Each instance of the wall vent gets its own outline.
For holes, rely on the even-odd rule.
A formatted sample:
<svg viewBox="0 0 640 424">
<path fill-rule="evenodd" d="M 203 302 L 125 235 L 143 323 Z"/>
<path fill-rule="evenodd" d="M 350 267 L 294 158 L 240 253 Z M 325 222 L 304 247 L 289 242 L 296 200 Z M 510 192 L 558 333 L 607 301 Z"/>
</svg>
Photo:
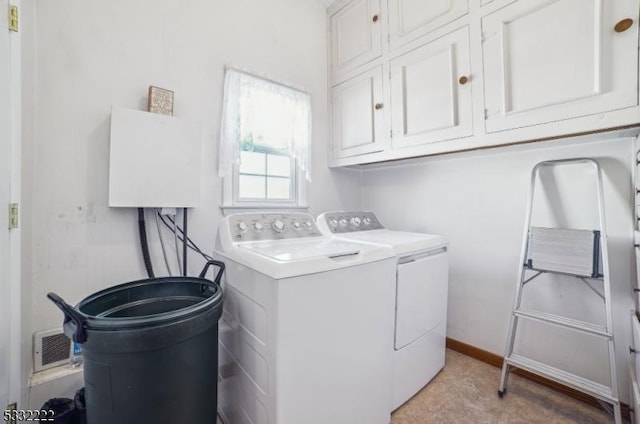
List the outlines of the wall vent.
<svg viewBox="0 0 640 424">
<path fill-rule="evenodd" d="M 61 328 L 39 332 L 34 334 L 34 371 L 36 372 L 69 363 L 71 352 L 71 342 L 63 332 Z"/>
</svg>

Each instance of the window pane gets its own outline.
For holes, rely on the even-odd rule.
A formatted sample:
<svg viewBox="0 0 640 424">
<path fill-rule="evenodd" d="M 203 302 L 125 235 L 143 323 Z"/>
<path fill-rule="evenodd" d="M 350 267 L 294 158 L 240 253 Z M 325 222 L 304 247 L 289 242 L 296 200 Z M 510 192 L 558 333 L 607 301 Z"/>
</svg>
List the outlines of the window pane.
<svg viewBox="0 0 640 424">
<path fill-rule="evenodd" d="M 239 198 L 244 199 L 264 199 L 266 196 L 265 189 L 265 177 L 243 175 L 239 175 L 238 179 L 239 181 L 238 194 Z"/>
<path fill-rule="evenodd" d="M 291 180 L 287 178 L 278 178 L 268 177 L 267 181 L 268 199 L 290 199 L 290 186 Z"/>
<path fill-rule="evenodd" d="M 267 174 L 270 175 L 290 177 L 291 173 L 291 158 L 287 156 L 277 155 L 267 155 Z"/>
<path fill-rule="evenodd" d="M 240 173 L 260 174 L 264 175 L 266 173 L 265 164 L 265 153 L 260 153 L 248 151 L 240 151 L 240 157 L 241 163 L 239 169 Z"/>
</svg>

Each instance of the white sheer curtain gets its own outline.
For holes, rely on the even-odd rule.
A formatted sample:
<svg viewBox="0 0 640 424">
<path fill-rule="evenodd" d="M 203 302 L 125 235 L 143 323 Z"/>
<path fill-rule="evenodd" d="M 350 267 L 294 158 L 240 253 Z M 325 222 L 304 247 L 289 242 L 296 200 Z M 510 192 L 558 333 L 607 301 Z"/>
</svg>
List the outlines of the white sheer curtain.
<svg viewBox="0 0 640 424">
<path fill-rule="evenodd" d="M 219 165 L 219 175 L 223 177 L 231 176 L 234 164 L 239 164 L 242 144 L 248 140 L 252 143 L 285 151 L 295 160 L 298 167 L 304 174 L 307 180 L 311 182 L 311 106 L 309 94 L 238 70 L 227 68 L 225 75 L 224 96 L 220 140 Z"/>
</svg>

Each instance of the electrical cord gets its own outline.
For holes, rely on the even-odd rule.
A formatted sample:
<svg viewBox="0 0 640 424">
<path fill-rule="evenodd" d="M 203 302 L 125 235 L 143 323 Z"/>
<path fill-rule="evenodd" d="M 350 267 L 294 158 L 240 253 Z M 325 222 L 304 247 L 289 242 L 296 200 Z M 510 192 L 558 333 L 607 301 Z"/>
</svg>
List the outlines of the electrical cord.
<svg viewBox="0 0 640 424">
<path fill-rule="evenodd" d="M 178 238 L 181 242 L 184 242 L 184 238 L 179 234 L 183 234 L 180 227 L 175 225 L 175 221 L 169 216 L 166 216 L 173 225 L 171 225 L 166 221 L 164 216 L 159 214 L 160 220 L 171 232 L 175 232 L 174 228 L 177 228 L 179 233 Z M 205 253 L 187 236 L 187 242 L 188 248 L 192 250 L 202 256 L 206 260 L 212 260 L 213 257 Z"/>
<path fill-rule="evenodd" d="M 165 246 L 164 240 L 158 218 L 160 215 L 158 211 L 156 210 L 155 218 L 156 224 L 157 229 L 160 242 L 164 260 L 169 276 L 173 275 L 170 267 L 166 249 Z"/>
<path fill-rule="evenodd" d="M 187 240 L 189 248 L 199 254 L 207 260 L 214 259 L 209 255 L 205 254 L 188 236 Z M 174 225 L 170 225 L 164 220 L 164 216 L 160 216 L 163 223 L 170 231 L 174 232 L 175 221 L 171 217 L 167 216 L 168 220 Z M 182 234 L 182 230 L 178 225 L 179 236 L 179 240 L 183 242 L 184 240 L 180 234 Z"/>
<path fill-rule="evenodd" d="M 187 238 L 188 244 L 188 248 L 201 255 L 204 259 L 209 260 L 213 259 L 213 257 L 204 253 L 188 236 Z M 172 232 L 174 231 L 174 227 L 165 221 L 164 216 L 160 216 L 161 220 L 166 227 Z M 183 242 L 183 238 L 180 234 L 182 231 L 178 225 L 179 236 L 178 236 L 180 241 Z"/>
<path fill-rule="evenodd" d="M 180 275 L 180 271 L 182 267 L 181 264 L 179 249 L 178 244 L 178 233 L 176 228 L 174 225 L 174 238 L 176 255 L 178 267 L 178 275 Z"/>
<path fill-rule="evenodd" d="M 187 236 L 186 237 L 186 238 L 188 242 L 188 246 L 193 250 L 201 255 L 206 259 L 208 260 L 212 260 L 213 258 L 209 255 L 208 255 L 201 251 L 197 245 Z M 172 224 L 179 230 L 183 237 L 181 239 L 182 241 L 185 235 L 184 231 L 179 227 L 171 217 L 168 217 Z"/>
<path fill-rule="evenodd" d="M 188 266 L 187 267 L 188 259 L 188 247 L 187 242 L 183 240 L 183 276 L 187 276 L 187 272 Z M 183 228 L 182 226 L 183 239 L 188 239 L 187 233 L 188 229 L 188 210 L 185 206 L 183 209 Z"/>
</svg>

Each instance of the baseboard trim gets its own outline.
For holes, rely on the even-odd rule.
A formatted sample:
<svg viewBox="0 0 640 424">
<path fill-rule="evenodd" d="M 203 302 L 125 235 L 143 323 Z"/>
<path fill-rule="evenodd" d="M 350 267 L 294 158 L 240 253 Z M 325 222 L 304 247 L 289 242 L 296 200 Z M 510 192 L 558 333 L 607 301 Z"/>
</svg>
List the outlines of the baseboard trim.
<svg viewBox="0 0 640 424">
<path fill-rule="evenodd" d="M 595 407 L 601 408 L 600 401 L 593 397 L 553 381 L 521 369 L 514 369 L 512 373 L 552 389 L 573 398 Z M 503 357 L 493 353 L 447 337 L 446 342 L 446 347 L 457 352 L 486 363 L 495 367 L 501 368 L 503 363 Z M 629 405 L 621 403 L 621 410 L 623 419 L 630 420 L 630 414 Z M 498 382 L 496 382 L 496 395 L 497 397 Z"/>
</svg>

